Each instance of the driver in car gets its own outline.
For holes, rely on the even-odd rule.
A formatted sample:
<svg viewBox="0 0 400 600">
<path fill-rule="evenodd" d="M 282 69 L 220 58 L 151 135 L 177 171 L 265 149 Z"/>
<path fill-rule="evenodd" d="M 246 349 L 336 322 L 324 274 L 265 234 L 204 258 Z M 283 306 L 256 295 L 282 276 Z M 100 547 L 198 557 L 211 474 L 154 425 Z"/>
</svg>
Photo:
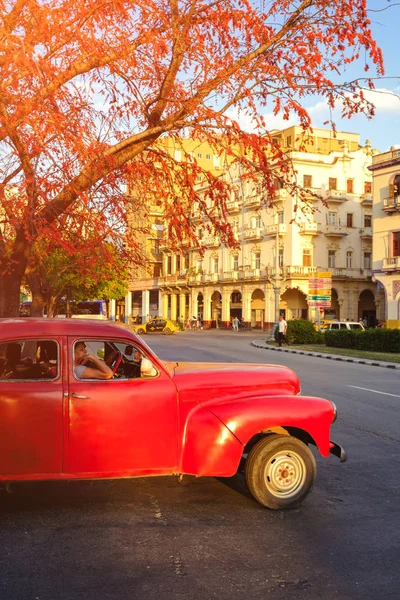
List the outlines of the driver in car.
<svg viewBox="0 0 400 600">
<path fill-rule="evenodd" d="M 95 356 L 87 353 L 86 344 L 83 342 L 76 342 L 74 349 L 74 374 L 79 379 L 98 379 L 105 380 L 113 378 L 113 372 L 106 364 L 106 363 Z M 87 367 L 87 365 L 90 360 L 91 365 Z"/>
</svg>

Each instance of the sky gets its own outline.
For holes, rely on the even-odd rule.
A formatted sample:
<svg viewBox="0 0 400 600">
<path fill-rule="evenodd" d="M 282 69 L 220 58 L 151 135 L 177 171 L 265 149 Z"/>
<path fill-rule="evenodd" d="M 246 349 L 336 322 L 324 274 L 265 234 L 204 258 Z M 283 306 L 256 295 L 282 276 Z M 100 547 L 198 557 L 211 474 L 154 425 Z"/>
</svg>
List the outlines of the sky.
<svg viewBox="0 0 400 600">
<path fill-rule="evenodd" d="M 400 147 L 400 6 L 400 0 L 368 0 L 368 7 L 378 12 L 370 12 L 371 26 L 374 36 L 382 50 L 385 64 L 385 77 L 375 81 L 376 91 L 368 91 L 365 95 L 375 106 L 375 117 L 369 121 L 365 115 L 357 115 L 350 119 L 341 119 L 338 109 L 334 114 L 334 121 L 338 130 L 360 134 L 360 144 L 364 146 L 367 139 L 371 141 L 372 147 L 382 152 L 389 150 L 392 146 Z M 321 98 L 315 96 L 306 100 L 304 104 L 311 116 L 314 127 L 329 127 L 323 123 L 328 120 L 330 114 L 326 104 Z M 280 115 L 275 116 L 265 111 L 264 115 L 268 129 L 283 129 L 297 123 L 295 119 L 287 121 L 282 119 Z M 361 62 L 351 66 L 343 79 L 347 81 L 366 76 Z M 235 116 L 243 128 L 247 130 L 252 130 L 251 123 L 242 118 L 240 114 Z M 367 75 L 373 76 L 373 65 Z"/>
</svg>

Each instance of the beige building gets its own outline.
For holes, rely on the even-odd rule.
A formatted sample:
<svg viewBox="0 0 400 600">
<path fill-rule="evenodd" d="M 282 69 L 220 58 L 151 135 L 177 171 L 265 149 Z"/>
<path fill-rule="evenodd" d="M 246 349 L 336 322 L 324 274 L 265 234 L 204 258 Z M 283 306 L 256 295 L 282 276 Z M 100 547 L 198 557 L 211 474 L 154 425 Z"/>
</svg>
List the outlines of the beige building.
<svg viewBox="0 0 400 600">
<path fill-rule="evenodd" d="M 373 194 L 374 198 L 373 209 L 373 277 L 384 291 L 385 297 L 385 312 L 384 317 L 388 328 L 400 328 L 400 149 L 391 149 L 390 151 L 374 156 L 372 165 L 370 169 L 373 174 Z"/>
<path fill-rule="evenodd" d="M 372 280 L 372 176 L 369 170 L 372 160 L 372 150 L 369 143 L 361 149 L 358 134 L 337 132 L 336 139 L 330 130 L 315 129 L 313 135 L 305 138 L 300 127 L 292 127 L 282 131 L 273 132 L 274 142 L 282 147 L 295 166 L 298 183 L 309 191 L 307 205 L 295 211 L 297 199 L 277 183 L 275 197 L 264 200 L 257 185 L 243 180 L 238 166 L 224 167 L 223 163 L 211 165 L 222 170 L 221 176 L 229 178 L 233 188 L 231 200 L 228 204 L 229 218 L 238 241 L 238 249 L 221 246 L 219 239 L 207 231 L 207 224 L 195 211 L 193 216 L 204 255 L 193 247 L 181 255 L 170 252 L 166 238 L 158 242 L 161 272 L 159 277 L 137 279 L 132 285 L 132 302 L 128 299 L 128 311 L 135 315 L 159 314 L 175 319 L 200 314 L 206 326 L 227 326 L 233 316 L 242 317 L 247 326 L 266 327 L 276 320 L 277 311 L 276 302 L 279 298 L 279 313 L 289 319 L 299 317 L 316 320 L 316 309 L 307 307 L 308 281 L 318 271 L 332 272 L 332 307 L 325 309 L 324 317 L 333 316 L 353 320 L 365 317 L 371 325 L 384 316 L 384 297 Z M 159 301 L 148 310 L 147 297 L 152 293 Z"/>
</svg>

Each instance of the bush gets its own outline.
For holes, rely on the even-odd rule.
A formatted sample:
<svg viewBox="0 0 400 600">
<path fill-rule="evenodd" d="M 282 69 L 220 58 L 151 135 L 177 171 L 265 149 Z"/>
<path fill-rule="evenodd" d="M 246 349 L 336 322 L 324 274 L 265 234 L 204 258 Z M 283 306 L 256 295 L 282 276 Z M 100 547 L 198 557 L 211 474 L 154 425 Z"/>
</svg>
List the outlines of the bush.
<svg viewBox="0 0 400 600">
<path fill-rule="evenodd" d="M 378 328 L 374 329 L 369 329 L 365 331 L 343 330 L 327 330 L 324 335 L 326 345 L 331 347 L 348 348 L 380 352 L 400 352 L 400 330 L 396 329 L 383 329 Z"/>
<path fill-rule="evenodd" d="M 288 323 L 287 337 L 288 336 L 289 343 L 294 344 L 324 344 L 324 336 L 319 332 L 315 330 L 314 325 L 310 321 L 304 320 L 291 320 Z"/>
</svg>

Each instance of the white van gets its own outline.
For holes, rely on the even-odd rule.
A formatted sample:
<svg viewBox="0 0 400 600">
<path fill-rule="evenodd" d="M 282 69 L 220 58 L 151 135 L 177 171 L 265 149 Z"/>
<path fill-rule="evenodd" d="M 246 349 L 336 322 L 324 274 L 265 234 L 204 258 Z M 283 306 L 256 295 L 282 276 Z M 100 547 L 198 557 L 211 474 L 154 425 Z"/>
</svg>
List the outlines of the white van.
<svg viewBox="0 0 400 600">
<path fill-rule="evenodd" d="M 335 321 L 325 324 L 327 325 L 320 330 L 325 331 L 328 329 L 331 330 L 336 330 L 343 329 L 352 330 L 365 331 L 365 329 L 364 325 L 360 322 L 354 322 L 346 321 L 344 322 Z"/>
</svg>

